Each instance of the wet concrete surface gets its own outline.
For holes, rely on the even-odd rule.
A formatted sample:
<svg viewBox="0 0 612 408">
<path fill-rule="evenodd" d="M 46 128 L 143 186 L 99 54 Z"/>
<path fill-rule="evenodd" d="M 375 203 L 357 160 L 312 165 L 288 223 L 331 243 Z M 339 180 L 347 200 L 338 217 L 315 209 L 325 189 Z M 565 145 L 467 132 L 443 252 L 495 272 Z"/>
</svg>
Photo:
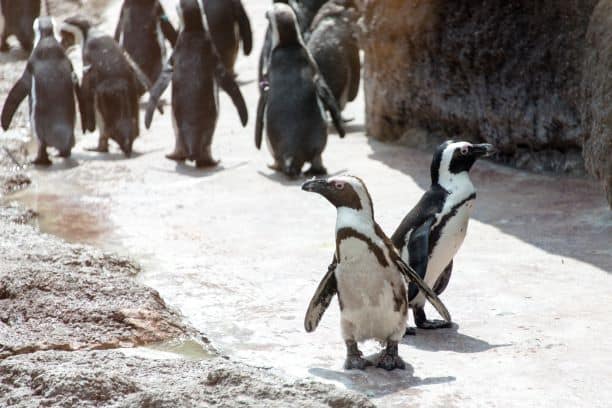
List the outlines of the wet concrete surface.
<svg viewBox="0 0 612 408">
<path fill-rule="evenodd" d="M 425 332 L 405 339 L 399 350 L 408 365 L 407 370 L 389 373 L 372 368 L 364 372 L 343 371 L 344 347 L 340 334 L 338 306 L 333 302 L 315 334 L 306 334 L 302 325 L 305 309 L 333 254 L 335 212 L 322 198 L 302 193 L 299 181 L 289 181 L 268 169 L 270 153 L 254 149 L 253 132 L 257 92 L 256 77 L 257 55 L 238 60 L 237 70 L 252 118 L 244 130 L 228 97 L 221 95 L 221 113 L 213 146 L 213 156 L 222 160 L 218 169 L 196 170 L 191 164 L 179 165 L 163 158 L 173 147 L 174 137 L 169 113 L 155 117 L 151 131 L 144 131 L 134 144 L 135 157 L 126 161 L 115 145 L 108 156 L 83 150 L 96 144 L 96 134 L 82 137 L 70 161 L 56 160 L 51 169 L 31 169 L 32 188 L 11 197 L 39 211 L 41 229 L 71 241 L 88 243 L 132 257 L 143 266 L 136 279 L 158 290 L 165 301 L 176 308 L 223 353 L 236 360 L 277 370 L 287 376 L 328 381 L 365 394 L 381 406 L 606 406 L 612 395 L 612 331 L 608 323 L 612 307 L 612 216 L 596 182 L 586 179 L 529 174 L 486 162 L 477 164 L 472 178 L 480 193 L 467 238 L 456 260 L 453 278 L 443 298 L 457 324 L 453 329 Z M 389 235 L 427 187 L 431 153 L 367 139 L 363 133 L 363 99 L 347 107 L 346 116 L 355 118 L 344 141 L 332 133 L 323 159 L 330 173 L 349 172 L 364 178 L 373 196 L 376 218 Z M 244 1 L 255 32 L 255 50 L 259 50 L 265 27 L 265 1 Z M 366 344 L 365 353 L 377 352 L 377 344 Z"/>
</svg>

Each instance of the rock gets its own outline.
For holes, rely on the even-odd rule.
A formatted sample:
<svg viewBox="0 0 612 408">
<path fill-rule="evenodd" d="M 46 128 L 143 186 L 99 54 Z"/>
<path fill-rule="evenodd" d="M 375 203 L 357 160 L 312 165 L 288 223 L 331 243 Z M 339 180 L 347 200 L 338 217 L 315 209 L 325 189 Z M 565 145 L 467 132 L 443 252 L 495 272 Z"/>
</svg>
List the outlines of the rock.
<svg viewBox="0 0 612 408">
<path fill-rule="evenodd" d="M 22 224 L 34 215 L 25 211 L 20 215 L 15 213 L 15 208 L 1 208 L 0 213 L 0 306 L 0 359 L 13 355 L 51 349 L 56 350 L 100 349 L 129 347 L 172 339 L 180 336 L 195 335 L 182 323 L 179 314 L 169 309 L 156 291 L 138 284 L 132 277 L 140 270 L 129 260 L 100 252 L 92 248 L 66 244 L 48 235 L 40 234 L 31 226 Z"/>
<path fill-rule="evenodd" d="M 601 176 L 608 187 L 612 158 L 610 151 L 610 133 L 605 123 L 610 123 L 610 26 L 610 0 L 518 1 L 462 1 L 381 0 L 377 1 L 361 1 L 363 36 L 367 130 L 371 136 L 385 140 L 407 139 L 417 127 L 446 137 L 492 142 L 501 152 L 501 160 L 535 170 L 550 170 L 558 172 L 579 172 L 583 165 L 578 159 L 585 139 L 585 155 L 590 172 Z M 586 105 L 588 112 L 581 112 L 581 107 Z M 587 88 L 585 102 L 582 88 Z"/>
<path fill-rule="evenodd" d="M 601 181 L 606 192 L 608 201 L 612 209 L 612 80 L 610 74 L 612 70 L 612 0 L 601 0 L 593 12 L 588 30 L 583 69 L 583 80 L 582 84 L 583 92 L 582 118 L 585 129 L 583 151 L 587 170 Z"/>
<path fill-rule="evenodd" d="M 333 386 L 306 381 L 293 382 L 276 376 L 266 370 L 253 368 L 219 358 L 197 361 L 190 361 L 174 359 L 154 360 L 126 356 L 117 351 L 90 351 L 68 352 L 49 351 L 11 357 L 0 361 L 0 406 L 7 407 L 53 406 L 108 407 L 166 407 L 207 406 L 230 407 L 242 406 L 255 407 L 282 407 L 293 406 L 349 408 L 354 407 L 375 407 L 366 398 L 354 393 L 336 390 Z"/>
</svg>

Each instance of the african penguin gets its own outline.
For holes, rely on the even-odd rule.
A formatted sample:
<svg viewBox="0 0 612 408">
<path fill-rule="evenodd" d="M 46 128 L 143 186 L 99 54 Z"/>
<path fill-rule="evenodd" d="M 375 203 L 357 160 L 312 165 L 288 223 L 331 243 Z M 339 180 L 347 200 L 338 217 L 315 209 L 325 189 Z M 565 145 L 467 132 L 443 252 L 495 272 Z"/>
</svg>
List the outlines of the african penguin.
<svg viewBox="0 0 612 408">
<path fill-rule="evenodd" d="M 61 157 L 69 157 L 75 142 L 74 130 L 76 113 L 75 104 L 75 94 L 80 100 L 80 91 L 77 77 L 74 72 L 71 62 L 65 54 L 64 50 L 55 37 L 53 21 L 50 17 L 40 17 L 34 21 L 35 42 L 33 51 L 22 76 L 9 92 L 2 111 L 1 119 L 3 130 L 7 129 L 17 108 L 25 97 L 29 96 L 30 119 L 32 132 L 39 141 L 38 155 L 32 163 L 40 165 L 51 165 L 46 148 L 53 147 L 57 149 Z"/>
<path fill-rule="evenodd" d="M 0 51 L 8 51 L 9 47 L 7 40 L 11 35 L 15 35 L 23 49 L 27 51 L 31 51 L 33 46 L 34 38 L 33 24 L 35 19 L 40 15 L 41 7 L 41 0 L 0 0 Z"/>
<path fill-rule="evenodd" d="M 314 331 L 334 295 L 337 294 L 341 312 L 341 332 L 347 348 L 346 369 L 363 369 L 372 363 L 363 358 L 357 344 L 371 338 L 387 345 L 377 362 L 377 366 L 389 370 L 406 367 L 398 352 L 398 344 L 405 332 L 408 306 L 407 289 L 408 282 L 413 282 L 444 317 L 450 321 L 450 316 L 445 307 L 435 294 L 411 268 L 403 262 L 392 243 L 375 221 L 372 201 L 366 186 L 359 178 L 344 175 L 308 181 L 302 185 L 303 190 L 320 194 L 336 207 L 337 211 L 335 236 L 336 246 L 334 261 L 316 291 L 309 305 L 305 319 L 305 328 L 308 333 Z"/>
<path fill-rule="evenodd" d="M 356 31 L 358 14 L 353 0 L 330 0 L 318 12 L 311 26 L 311 34 L 307 46 L 315 60 L 322 74 L 338 102 L 340 109 L 344 109 L 347 102 L 352 101 L 356 98 L 359 90 L 361 65 L 360 61 L 358 40 Z"/>
<path fill-rule="evenodd" d="M 202 13 L 197 0 L 181 0 L 178 8 L 182 26 L 175 48 L 167 66 L 151 91 L 151 96 L 145 118 L 145 126 L 150 126 L 155 108 L 159 99 L 172 80 L 172 112 L 175 129 L 176 143 L 174 152 L 165 157 L 178 161 L 190 160 L 195 161 L 197 167 L 215 166 L 217 163 L 211 155 L 211 146 L 218 115 L 218 86 L 228 93 L 237 109 L 243 126 L 247 124 L 248 114 L 244 99 L 232 75 L 225 67 L 216 51 L 210 36 L 205 26 Z"/>
<path fill-rule="evenodd" d="M 62 43 L 66 48 L 78 43 L 82 49 L 83 73 L 81 89 L 82 93 L 83 131 L 93 132 L 97 127 L 99 131 L 99 139 L 98 146 L 87 150 L 108 153 L 108 140 L 113 139 L 127 157 L 131 157 L 133 142 L 139 134 L 139 110 L 138 101 L 141 88 L 150 89 L 150 81 L 131 58 L 110 36 L 97 32 L 86 18 L 75 16 L 65 20 L 61 28 Z"/>
<path fill-rule="evenodd" d="M 114 38 L 128 53 L 152 83 L 156 81 L 161 71 L 163 63 L 166 59 L 165 52 L 165 38 L 174 46 L 177 38 L 177 32 L 169 21 L 164 9 L 159 0 L 125 0 L 121 8 L 119 20 L 115 32 Z M 145 92 L 142 88 L 140 94 Z"/>
<path fill-rule="evenodd" d="M 438 295 L 444 291 L 450 279 L 454 257 L 465 238 L 469 219 L 476 196 L 476 191 L 469 177 L 469 171 L 477 159 L 493 153 L 493 147 L 488 144 L 473 144 L 466 142 L 456 142 L 448 141 L 437 147 L 431 166 L 431 186 L 416 205 L 403 220 L 392 237 L 393 244 L 400 252 L 403 260 L 411 266 Z M 449 322 L 427 320 L 424 310 L 424 297 L 417 287 L 411 284 L 409 288 L 409 300 L 417 327 L 425 329 L 433 329 L 449 327 Z M 406 334 L 414 334 L 410 329 Z"/>
<path fill-rule="evenodd" d="M 327 129 L 323 107 L 329 111 L 340 136 L 344 136 L 340 111 L 332 92 L 320 74 L 316 63 L 303 43 L 292 8 L 285 4 L 275 3 L 267 15 L 272 27 L 272 49 L 268 66 L 264 68 L 264 80 L 266 84 L 262 89 L 258 106 L 255 137 L 256 148 L 260 149 L 263 129 L 266 128 L 267 140 L 275 162 L 272 168 L 285 174 L 289 177 L 296 177 L 301 174 L 304 163 L 308 162 L 312 165 L 306 174 L 318 175 L 326 173 L 321 156 L 327 142 Z"/>
<path fill-rule="evenodd" d="M 249 55 L 252 49 L 252 33 L 249 19 L 243 6 L 240 0 L 204 0 L 204 10 L 206 17 L 211 38 L 224 64 L 226 69 L 234 75 L 234 65 L 237 58 L 239 47 L 241 40 L 244 54 Z"/>
</svg>

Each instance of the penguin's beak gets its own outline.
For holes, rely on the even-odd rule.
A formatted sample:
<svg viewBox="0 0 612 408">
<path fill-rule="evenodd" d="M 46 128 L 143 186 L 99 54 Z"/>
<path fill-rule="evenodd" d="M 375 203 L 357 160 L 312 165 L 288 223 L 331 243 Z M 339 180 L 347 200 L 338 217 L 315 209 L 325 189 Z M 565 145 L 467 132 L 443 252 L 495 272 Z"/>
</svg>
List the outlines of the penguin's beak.
<svg viewBox="0 0 612 408">
<path fill-rule="evenodd" d="M 485 143 L 481 144 L 478 144 L 472 145 L 472 154 L 475 158 L 486 157 L 490 156 L 491 155 L 496 151 L 493 145 Z"/>
<path fill-rule="evenodd" d="M 320 179 L 313 179 L 306 182 L 302 185 L 302 189 L 303 191 L 319 193 L 319 194 L 323 194 L 326 189 L 327 191 L 328 185 L 328 184 L 327 180 L 323 178 L 318 178 Z"/>
</svg>

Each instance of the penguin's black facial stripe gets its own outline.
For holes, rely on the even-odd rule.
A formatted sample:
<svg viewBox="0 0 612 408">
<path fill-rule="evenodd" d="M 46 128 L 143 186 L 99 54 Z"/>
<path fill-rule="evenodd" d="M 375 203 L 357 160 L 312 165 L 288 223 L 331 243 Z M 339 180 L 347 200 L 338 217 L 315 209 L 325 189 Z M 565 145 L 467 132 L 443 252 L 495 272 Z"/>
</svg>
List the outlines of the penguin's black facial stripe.
<svg viewBox="0 0 612 408">
<path fill-rule="evenodd" d="M 472 154 L 472 150 L 471 146 L 465 146 L 456 149 L 453 154 L 450 164 L 449 169 L 451 173 L 456 174 L 466 171 L 470 170 L 477 158 Z"/>
<path fill-rule="evenodd" d="M 441 165 L 443 154 L 448 145 L 452 144 L 454 142 L 451 140 L 445 142 L 438 146 L 434 154 L 431 166 L 431 174 L 432 184 L 438 184 L 439 180 L 440 167 Z"/>
</svg>

